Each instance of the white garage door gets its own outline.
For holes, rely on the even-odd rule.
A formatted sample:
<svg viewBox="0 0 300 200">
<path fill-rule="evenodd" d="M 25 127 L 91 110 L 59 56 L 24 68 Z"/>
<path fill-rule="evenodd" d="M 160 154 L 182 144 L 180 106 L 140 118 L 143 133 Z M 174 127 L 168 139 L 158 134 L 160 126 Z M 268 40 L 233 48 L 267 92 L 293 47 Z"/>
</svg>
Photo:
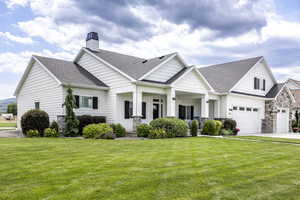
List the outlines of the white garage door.
<svg viewBox="0 0 300 200">
<path fill-rule="evenodd" d="M 278 108 L 277 117 L 277 127 L 276 131 L 279 133 L 287 133 L 289 129 L 289 114 L 288 109 L 284 108 L 280 108 L 279 110 Z"/>
<path fill-rule="evenodd" d="M 245 107 L 241 106 L 233 106 L 232 116 L 235 121 L 236 119 L 237 124 L 237 128 L 241 129 L 240 130 L 240 133 L 256 133 L 260 132 L 260 122 L 258 108 Z"/>
</svg>

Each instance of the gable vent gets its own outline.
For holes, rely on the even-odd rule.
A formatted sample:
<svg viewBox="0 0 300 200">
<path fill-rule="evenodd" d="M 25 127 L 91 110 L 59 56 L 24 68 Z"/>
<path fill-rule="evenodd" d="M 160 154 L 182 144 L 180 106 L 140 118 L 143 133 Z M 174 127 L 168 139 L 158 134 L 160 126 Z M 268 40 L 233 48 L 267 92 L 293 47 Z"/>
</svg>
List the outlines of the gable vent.
<svg viewBox="0 0 300 200">
<path fill-rule="evenodd" d="M 143 61 L 141 62 L 144 63 L 145 63 L 149 60 L 145 60 Z"/>
</svg>

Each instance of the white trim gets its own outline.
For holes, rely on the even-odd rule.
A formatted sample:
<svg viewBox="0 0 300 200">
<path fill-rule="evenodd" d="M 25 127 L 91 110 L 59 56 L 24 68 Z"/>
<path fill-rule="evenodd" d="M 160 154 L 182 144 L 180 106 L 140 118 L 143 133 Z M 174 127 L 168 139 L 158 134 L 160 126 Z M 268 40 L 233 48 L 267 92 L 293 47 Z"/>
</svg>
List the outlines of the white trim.
<svg viewBox="0 0 300 200">
<path fill-rule="evenodd" d="M 174 54 L 164 61 L 159 64 L 155 67 L 149 71 L 140 78 L 137 80 L 142 80 L 144 79 L 149 75 L 155 71 L 163 65 L 172 59 L 176 56 L 177 56 L 177 53 L 174 53 Z M 178 58 L 180 59 L 179 56 Z"/>
<path fill-rule="evenodd" d="M 132 83 L 137 85 L 144 86 L 150 86 L 162 88 L 169 88 L 172 86 L 168 84 L 156 83 L 152 82 L 140 81 L 133 81 Z"/>
<path fill-rule="evenodd" d="M 37 57 L 33 55 L 30 60 L 28 65 L 27 66 L 25 71 L 19 83 L 18 84 L 16 89 L 14 93 L 14 96 L 18 96 L 16 95 L 20 92 L 19 91 L 23 85 L 35 61 L 36 62 L 43 68 L 41 69 L 43 69 L 59 84 L 61 85 L 62 84 L 61 81 L 58 80 L 55 75 L 48 70 L 47 67 L 40 62 Z"/>
<path fill-rule="evenodd" d="M 84 51 L 95 58 L 111 68 L 127 78 L 132 81 L 135 81 L 135 79 L 128 75 L 123 72 L 117 68 L 106 61 L 100 58 L 94 54 L 89 50 L 85 48 L 82 48 L 83 52 Z M 76 62 L 79 58 L 80 57 L 79 54 L 81 53 L 81 51 L 75 59 L 74 61 Z"/>
<path fill-rule="evenodd" d="M 108 87 L 94 86 L 86 85 L 72 84 L 62 83 L 62 86 L 66 87 L 71 86 L 73 88 L 78 88 L 87 89 L 102 90 L 107 90 L 111 89 Z"/>
<path fill-rule="evenodd" d="M 193 65 L 194 66 L 192 66 L 185 72 L 172 83 L 171 85 L 173 88 L 175 84 L 186 75 L 193 70 L 195 70 L 198 74 L 203 80 L 205 84 L 209 87 L 209 89 L 213 92 L 214 90 L 204 77 L 197 68 L 197 67 Z"/>
<path fill-rule="evenodd" d="M 251 96 L 253 95 L 249 94 L 250 95 L 244 94 L 230 93 L 227 95 L 230 95 L 244 97 L 255 99 L 264 100 L 272 100 L 276 98 L 269 98 L 263 97 Z"/>
</svg>

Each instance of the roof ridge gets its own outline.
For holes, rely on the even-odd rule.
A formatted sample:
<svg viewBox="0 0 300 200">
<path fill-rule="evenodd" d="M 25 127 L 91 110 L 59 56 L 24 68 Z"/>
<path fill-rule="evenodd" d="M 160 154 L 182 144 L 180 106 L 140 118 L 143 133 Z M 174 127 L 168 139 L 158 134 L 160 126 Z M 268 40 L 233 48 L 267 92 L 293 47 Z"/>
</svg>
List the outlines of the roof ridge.
<svg viewBox="0 0 300 200">
<path fill-rule="evenodd" d="M 100 49 L 100 47 L 97 51 L 89 49 L 90 48 L 83 47 L 94 53 L 94 52 L 98 53 L 96 52 L 100 53 L 102 51 L 116 54 L 124 56 L 126 56 L 138 59 L 146 59 L 144 58 L 139 57 L 126 54 L 113 51 L 104 49 Z"/>
<path fill-rule="evenodd" d="M 213 67 L 217 67 L 221 65 L 228 64 L 237 63 L 238 62 L 250 60 L 255 59 L 260 59 L 264 57 L 262 56 L 258 56 L 256 57 L 248 58 L 239 60 L 233 61 L 222 63 L 211 65 L 203 67 L 200 67 L 201 69 L 206 68 Z"/>
<path fill-rule="evenodd" d="M 74 63 L 72 60 L 65 60 L 60 58 L 56 58 L 44 56 L 36 55 L 32 55 L 33 57 L 38 58 L 44 58 L 49 59 L 62 61 Z"/>
</svg>

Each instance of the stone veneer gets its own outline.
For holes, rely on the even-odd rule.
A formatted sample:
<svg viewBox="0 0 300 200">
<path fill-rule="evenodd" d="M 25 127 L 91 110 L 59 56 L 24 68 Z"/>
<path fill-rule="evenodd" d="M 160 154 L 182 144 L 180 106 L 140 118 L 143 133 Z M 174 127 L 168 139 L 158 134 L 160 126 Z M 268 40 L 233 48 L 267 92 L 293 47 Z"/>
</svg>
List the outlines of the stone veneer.
<svg viewBox="0 0 300 200">
<path fill-rule="evenodd" d="M 275 100 L 267 100 L 265 103 L 265 119 L 262 120 L 262 132 L 265 133 L 273 133 L 278 131 L 276 129 L 277 125 L 277 114 L 278 108 L 289 108 L 289 131 L 293 131 L 291 129 L 292 118 L 293 102 L 291 97 L 289 94 L 288 90 L 284 87 L 283 89 L 280 93 L 276 98 Z"/>
</svg>

